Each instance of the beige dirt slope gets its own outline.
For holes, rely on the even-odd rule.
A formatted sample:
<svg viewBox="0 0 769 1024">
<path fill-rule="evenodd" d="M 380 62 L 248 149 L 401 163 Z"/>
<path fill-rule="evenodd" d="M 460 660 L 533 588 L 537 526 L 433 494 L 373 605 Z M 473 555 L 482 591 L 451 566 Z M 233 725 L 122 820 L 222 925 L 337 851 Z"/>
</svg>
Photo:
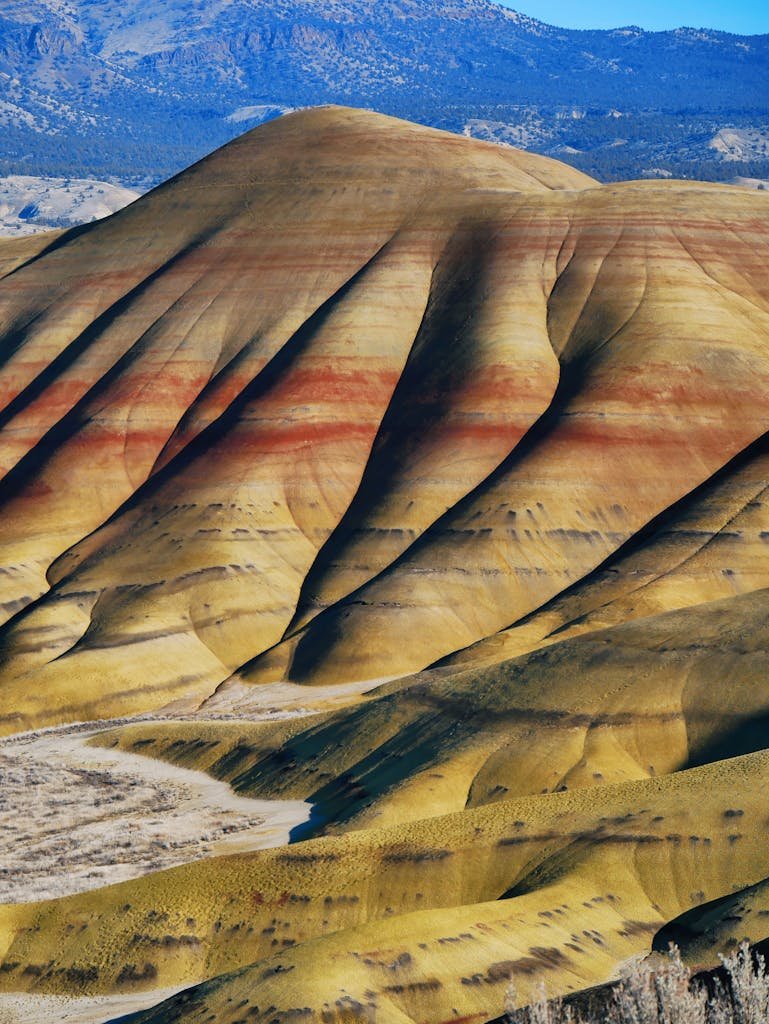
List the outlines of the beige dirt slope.
<svg viewBox="0 0 769 1024">
<path fill-rule="evenodd" d="M 342 107 L 295 113 L 247 134 L 109 219 L 71 232 L 0 246 L 0 733 L 99 720 L 92 756 L 153 759 L 153 771 L 202 770 L 246 799 L 309 801 L 288 846 L 215 855 L 56 900 L 0 906 L 0 990 L 19 999 L 58 996 L 131 999 L 155 990 L 194 987 L 136 1018 L 143 1024 L 279 1021 L 425 1024 L 496 1019 L 511 979 L 523 1000 L 542 977 L 556 994 L 614 979 L 622 963 L 675 931 L 692 963 L 712 963 L 719 944 L 765 938 L 769 563 L 769 195 L 691 182 L 599 184 L 556 162 Z M 102 720 L 162 713 L 161 718 L 107 728 Z"/>
</svg>

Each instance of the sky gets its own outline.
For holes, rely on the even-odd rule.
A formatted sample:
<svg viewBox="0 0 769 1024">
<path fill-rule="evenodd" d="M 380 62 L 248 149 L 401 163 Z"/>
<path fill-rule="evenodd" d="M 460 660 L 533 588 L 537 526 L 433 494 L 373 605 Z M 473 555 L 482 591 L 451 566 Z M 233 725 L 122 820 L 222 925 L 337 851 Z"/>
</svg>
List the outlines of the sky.
<svg viewBox="0 0 769 1024">
<path fill-rule="evenodd" d="M 769 33 L 769 2 L 764 0 L 657 0 L 533 0 L 500 0 L 506 5 L 530 16 L 554 25 L 576 28 L 606 28 L 634 25 L 651 30 L 659 30 L 685 26 L 713 28 L 740 34 Z"/>
</svg>

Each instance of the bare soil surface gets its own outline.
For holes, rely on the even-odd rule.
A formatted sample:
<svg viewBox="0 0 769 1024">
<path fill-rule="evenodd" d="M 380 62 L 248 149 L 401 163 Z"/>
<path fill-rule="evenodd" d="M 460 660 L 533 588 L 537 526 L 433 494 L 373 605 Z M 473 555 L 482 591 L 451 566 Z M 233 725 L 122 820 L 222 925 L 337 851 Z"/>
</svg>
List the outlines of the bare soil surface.
<svg viewBox="0 0 769 1024">
<path fill-rule="evenodd" d="M 174 994 L 179 989 L 164 989 L 127 995 L 75 998 L 52 996 L 0 994 L 0 1024 L 79 1024 L 102 1024 L 156 1005 Z"/>
<path fill-rule="evenodd" d="M 30 902 L 81 892 L 215 854 L 287 843 L 290 829 L 308 818 L 309 805 L 299 801 L 262 801 L 236 796 L 228 785 L 202 774 L 139 755 L 87 746 L 87 739 L 97 731 L 76 726 L 14 736 L 0 742 L 0 903 Z"/>
</svg>

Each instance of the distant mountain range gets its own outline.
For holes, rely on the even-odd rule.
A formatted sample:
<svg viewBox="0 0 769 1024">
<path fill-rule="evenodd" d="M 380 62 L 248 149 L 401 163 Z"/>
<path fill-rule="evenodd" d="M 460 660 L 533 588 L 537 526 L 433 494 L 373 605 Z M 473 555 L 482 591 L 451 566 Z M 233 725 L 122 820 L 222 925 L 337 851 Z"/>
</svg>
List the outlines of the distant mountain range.
<svg viewBox="0 0 769 1024">
<path fill-rule="evenodd" d="M 604 180 L 652 175 L 717 179 L 769 177 L 769 36 L 742 37 L 698 28 L 651 34 L 633 26 L 609 31 L 572 31 L 549 26 L 486 0 L 208 0 L 157 0 L 0 0 L 0 173 L 115 178 L 140 188 L 161 180 L 246 129 L 287 109 L 333 102 L 376 109 L 481 138 L 489 138 L 557 156 Z"/>
</svg>

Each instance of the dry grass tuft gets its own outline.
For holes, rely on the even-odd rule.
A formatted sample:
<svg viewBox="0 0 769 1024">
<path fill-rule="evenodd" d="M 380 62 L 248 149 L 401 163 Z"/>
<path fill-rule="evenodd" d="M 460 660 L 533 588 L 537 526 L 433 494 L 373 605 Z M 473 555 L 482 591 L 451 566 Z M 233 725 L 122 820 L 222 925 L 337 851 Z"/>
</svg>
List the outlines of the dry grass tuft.
<svg viewBox="0 0 769 1024">
<path fill-rule="evenodd" d="M 769 979 L 764 958 L 745 942 L 731 955 L 721 957 L 722 970 L 704 980 L 693 978 L 675 946 L 671 946 L 668 957 L 661 963 L 636 962 L 626 970 L 601 1009 L 584 1014 L 560 999 L 548 1000 L 543 986 L 537 999 L 526 1007 L 516 1007 L 517 998 L 514 985 L 508 991 L 506 1001 L 506 1021 L 510 1024 L 767 1024 L 769 1020 Z"/>
</svg>

